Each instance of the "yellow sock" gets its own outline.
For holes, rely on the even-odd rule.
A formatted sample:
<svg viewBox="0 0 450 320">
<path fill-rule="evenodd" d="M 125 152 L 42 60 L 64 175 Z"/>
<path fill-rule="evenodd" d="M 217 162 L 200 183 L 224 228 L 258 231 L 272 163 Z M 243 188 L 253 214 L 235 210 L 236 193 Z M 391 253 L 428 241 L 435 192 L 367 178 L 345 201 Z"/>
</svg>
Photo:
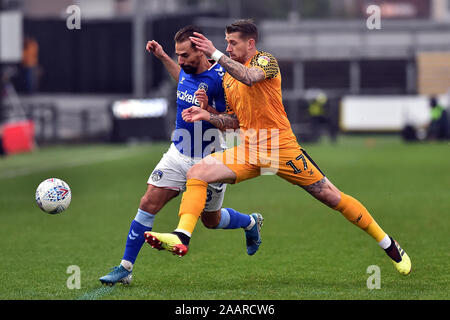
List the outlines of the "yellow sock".
<svg viewBox="0 0 450 320">
<path fill-rule="evenodd" d="M 189 179 L 186 183 L 186 190 L 183 195 L 179 211 L 180 220 L 177 228 L 188 232 L 192 234 L 198 220 L 204 208 L 207 196 L 207 188 L 208 184 L 201 180 L 193 179 Z"/>
<path fill-rule="evenodd" d="M 386 235 L 386 234 L 377 223 L 375 220 L 373 220 L 364 231 L 365 231 L 375 239 L 378 243 L 382 240 L 383 240 Z"/>
<path fill-rule="evenodd" d="M 370 214 L 367 210 L 359 201 L 352 197 L 341 192 L 341 199 L 338 205 L 334 209 L 342 213 L 345 218 L 362 229 L 366 229 L 373 220 L 372 216 Z"/>
<path fill-rule="evenodd" d="M 362 229 L 375 239 L 378 243 L 387 235 L 380 227 L 367 210 L 359 201 L 352 197 L 341 192 L 341 202 L 334 208 L 343 214 L 345 218 Z"/>
</svg>

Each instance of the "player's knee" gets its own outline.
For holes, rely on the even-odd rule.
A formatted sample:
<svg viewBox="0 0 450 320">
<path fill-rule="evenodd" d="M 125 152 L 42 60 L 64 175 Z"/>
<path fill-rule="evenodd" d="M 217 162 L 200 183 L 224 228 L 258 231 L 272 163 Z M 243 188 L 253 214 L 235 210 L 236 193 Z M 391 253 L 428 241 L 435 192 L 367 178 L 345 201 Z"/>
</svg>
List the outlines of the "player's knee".
<svg viewBox="0 0 450 320">
<path fill-rule="evenodd" d="M 206 212 L 204 211 L 201 216 L 201 220 L 204 226 L 209 229 L 214 229 L 219 225 L 220 219 L 220 209 L 219 211 L 213 212 Z"/>
<path fill-rule="evenodd" d="M 201 165 L 193 165 L 188 171 L 186 177 L 188 179 L 197 179 L 202 180 L 203 178 L 203 171 L 200 166 Z"/>
</svg>

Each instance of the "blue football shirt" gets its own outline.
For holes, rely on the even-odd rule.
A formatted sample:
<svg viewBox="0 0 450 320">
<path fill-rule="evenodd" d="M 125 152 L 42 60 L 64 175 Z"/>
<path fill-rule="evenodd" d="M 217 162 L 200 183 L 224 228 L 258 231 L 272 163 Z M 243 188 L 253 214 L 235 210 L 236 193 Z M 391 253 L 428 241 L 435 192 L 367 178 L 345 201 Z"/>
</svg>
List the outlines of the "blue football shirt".
<svg viewBox="0 0 450 320">
<path fill-rule="evenodd" d="M 177 148 L 182 154 L 195 158 L 202 158 L 212 152 L 223 149 L 223 144 L 222 133 L 210 123 L 206 121 L 199 121 L 192 123 L 188 123 L 183 120 L 181 115 L 182 111 L 193 106 L 200 106 L 195 96 L 195 92 L 199 89 L 204 89 L 207 94 L 210 106 L 214 107 L 219 112 L 225 112 L 226 108 L 226 104 L 222 84 L 222 79 L 225 72 L 223 68 L 215 62 L 209 69 L 200 74 L 187 74 L 181 68 L 177 91 L 177 108 L 176 127 L 172 137 L 172 141 Z"/>
</svg>

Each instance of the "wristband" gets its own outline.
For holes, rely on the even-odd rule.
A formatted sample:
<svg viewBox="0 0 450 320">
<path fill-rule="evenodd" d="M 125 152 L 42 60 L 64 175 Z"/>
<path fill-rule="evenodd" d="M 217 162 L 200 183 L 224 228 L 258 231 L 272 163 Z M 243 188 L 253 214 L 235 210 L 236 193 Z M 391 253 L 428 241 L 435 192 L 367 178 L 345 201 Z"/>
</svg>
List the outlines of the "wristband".
<svg viewBox="0 0 450 320">
<path fill-rule="evenodd" d="M 216 49 L 212 55 L 211 54 L 211 58 L 217 62 L 219 61 L 219 60 L 224 54 L 220 51 Z"/>
</svg>

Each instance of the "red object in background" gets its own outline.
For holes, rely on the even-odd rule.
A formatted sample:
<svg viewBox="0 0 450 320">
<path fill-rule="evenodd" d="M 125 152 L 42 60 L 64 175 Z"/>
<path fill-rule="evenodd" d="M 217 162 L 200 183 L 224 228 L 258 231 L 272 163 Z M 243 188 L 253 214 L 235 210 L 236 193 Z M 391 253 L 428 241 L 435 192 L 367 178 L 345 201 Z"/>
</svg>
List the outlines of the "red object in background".
<svg viewBox="0 0 450 320">
<path fill-rule="evenodd" d="M 26 121 L 15 122 L 13 123 L 8 123 L 3 126 L 3 133 L 2 137 L 3 143 L 3 147 L 6 154 L 11 154 L 23 152 L 27 152 L 32 151 L 35 145 L 34 140 L 34 123 L 28 120 Z"/>
</svg>

